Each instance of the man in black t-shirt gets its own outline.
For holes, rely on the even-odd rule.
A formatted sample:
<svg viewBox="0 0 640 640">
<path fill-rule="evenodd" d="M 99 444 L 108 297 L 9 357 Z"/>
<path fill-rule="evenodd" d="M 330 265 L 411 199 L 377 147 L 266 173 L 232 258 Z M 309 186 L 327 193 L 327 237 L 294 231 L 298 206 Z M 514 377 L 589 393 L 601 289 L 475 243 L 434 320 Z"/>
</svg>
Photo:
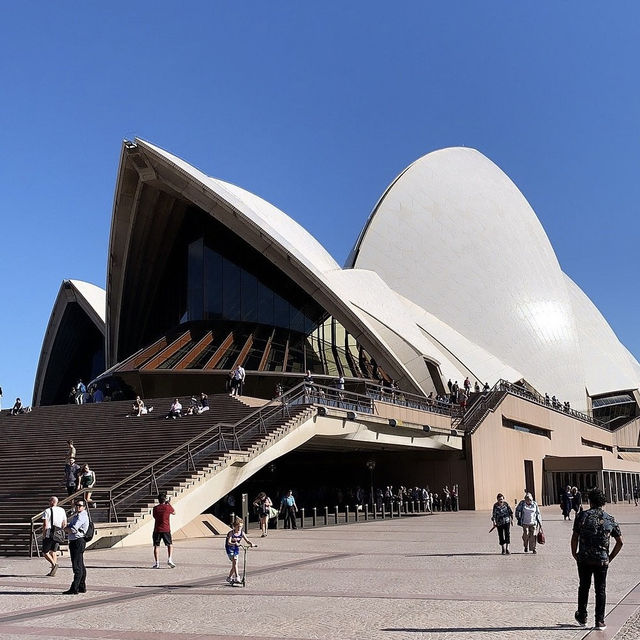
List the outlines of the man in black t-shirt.
<svg viewBox="0 0 640 640">
<path fill-rule="evenodd" d="M 606 500 L 604 493 L 597 487 L 589 492 L 590 509 L 578 513 L 575 519 L 571 541 L 571 552 L 577 564 L 579 578 L 578 607 L 574 617 L 580 625 L 586 625 L 588 596 L 593 575 L 595 594 L 595 629 L 605 629 L 606 580 L 609 563 L 616 557 L 623 545 L 623 541 L 619 525 L 612 516 L 603 510 Z M 610 537 L 616 540 L 613 550 L 609 553 Z"/>
</svg>

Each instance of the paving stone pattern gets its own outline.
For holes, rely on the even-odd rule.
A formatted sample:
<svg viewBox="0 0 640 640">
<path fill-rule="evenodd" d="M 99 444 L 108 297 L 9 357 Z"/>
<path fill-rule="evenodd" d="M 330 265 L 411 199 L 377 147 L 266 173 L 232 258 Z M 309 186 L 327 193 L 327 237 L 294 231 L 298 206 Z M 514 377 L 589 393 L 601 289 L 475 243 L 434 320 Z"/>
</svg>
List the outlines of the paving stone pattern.
<svg viewBox="0 0 640 640">
<path fill-rule="evenodd" d="M 626 546 L 609 571 L 607 617 L 608 629 L 602 633 L 578 626 L 572 617 L 576 607 L 577 573 L 568 548 L 572 524 L 563 521 L 558 507 L 542 509 L 548 543 L 535 555 L 523 553 L 519 528 L 512 530 L 512 556 L 500 556 L 496 532 L 488 533 L 491 525 L 488 512 L 447 513 L 295 531 L 276 530 L 260 540 L 255 529 L 248 532 L 260 548 L 248 552 L 247 587 L 230 587 L 224 582 L 229 568 L 221 536 L 176 542 L 174 551 L 175 569 L 168 568 L 163 547 L 162 569 L 153 570 L 151 546 L 86 552 L 88 593 L 76 596 L 61 595 L 71 581 L 70 560 L 65 555 L 55 578 L 44 577 L 49 567 L 43 559 L 0 558 L 0 639 L 7 640 L 77 638 L 108 640 L 288 639 L 456 640 L 519 639 L 553 640 L 604 639 L 628 640 L 640 638 L 640 545 L 640 507 L 613 505 L 609 510 L 620 520 Z M 590 603 L 590 624 L 594 605 Z"/>
</svg>

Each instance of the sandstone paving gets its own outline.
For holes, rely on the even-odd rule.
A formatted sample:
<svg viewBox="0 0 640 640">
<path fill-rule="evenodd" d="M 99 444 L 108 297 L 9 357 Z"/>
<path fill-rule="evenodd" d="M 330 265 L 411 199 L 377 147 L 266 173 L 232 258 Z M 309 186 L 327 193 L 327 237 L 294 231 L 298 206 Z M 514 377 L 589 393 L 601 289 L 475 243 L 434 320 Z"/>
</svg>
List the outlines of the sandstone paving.
<svg viewBox="0 0 640 640">
<path fill-rule="evenodd" d="M 521 638 L 568 640 L 589 637 L 596 633 L 578 626 L 573 619 L 578 577 L 568 549 L 572 523 L 562 521 L 558 508 L 542 508 L 548 543 L 535 555 L 523 553 L 517 526 L 512 532 L 512 556 L 501 556 L 487 512 L 444 513 L 297 531 L 275 530 L 261 540 L 252 529 L 248 534 L 260 547 L 248 552 L 247 587 L 229 587 L 224 581 L 229 569 L 221 536 L 177 541 L 174 553 L 177 568 L 151 569 L 152 557 L 150 546 L 90 551 L 86 553 L 88 594 L 76 596 L 60 595 L 71 581 L 70 560 L 65 556 L 55 578 L 44 577 L 48 566 L 43 559 L 0 558 L 0 639 L 78 637 L 120 640 L 227 638 L 340 639 L 367 638 L 387 640 Z M 630 638 L 640 601 L 640 507 L 610 504 L 609 509 L 621 523 L 626 545 L 609 571 L 607 619 L 617 623 L 596 637 L 611 638 L 620 629 L 620 637 Z"/>
</svg>

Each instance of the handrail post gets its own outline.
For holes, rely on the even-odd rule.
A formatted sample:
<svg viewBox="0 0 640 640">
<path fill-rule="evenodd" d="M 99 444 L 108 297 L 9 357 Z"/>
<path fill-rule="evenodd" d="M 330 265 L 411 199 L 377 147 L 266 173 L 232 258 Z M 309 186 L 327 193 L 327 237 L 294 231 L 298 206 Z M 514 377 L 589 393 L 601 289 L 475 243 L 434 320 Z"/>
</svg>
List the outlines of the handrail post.
<svg viewBox="0 0 640 640">
<path fill-rule="evenodd" d="M 349 522 L 349 506 L 347 505 L 345 505 L 345 524 L 348 524 Z"/>
<path fill-rule="evenodd" d="M 314 529 L 317 525 L 317 509 L 314 505 L 312 512 L 312 527 L 314 527 Z"/>
<path fill-rule="evenodd" d="M 305 509 L 304 507 L 300 509 L 300 527 L 301 529 L 304 528 L 305 513 Z"/>
<path fill-rule="evenodd" d="M 339 521 L 339 508 L 337 504 L 335 507 L 334 516 L 336 526 L 337 525 Z"/>
<path fill-rule="evenodd" d="M 385 520 L 386 516 L 386 507 L 384 501 L 382 504 L 382 509 L 381 513 L 382 517 L 382 520 Z"/>
<path fill-rule="evenodd" d="M 369 517 L 369 506 L 367 502 L 364 507 L 364 517 L 365 521 L 368 521 Z"/>
</svg>

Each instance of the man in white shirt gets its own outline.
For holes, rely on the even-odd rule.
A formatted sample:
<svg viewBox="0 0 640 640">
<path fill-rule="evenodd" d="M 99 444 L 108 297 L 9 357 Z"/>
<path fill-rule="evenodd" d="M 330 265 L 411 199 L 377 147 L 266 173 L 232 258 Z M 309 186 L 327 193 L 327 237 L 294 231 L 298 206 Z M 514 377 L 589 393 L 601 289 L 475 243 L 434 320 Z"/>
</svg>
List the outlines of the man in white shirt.
<svg viewBox="0 0 640 640">
<path fill-rule="evenodd" d="M 65 511 L 62 507 L 57 506 L 58 500 L 57 496 L 51 496 L 49 500 L 49 508 L 45 509 L 42 516 L 43 526 L 43 543 L 42 548 L 44 558 L 50 563 L 51 567 L 50 572 L 46 575 L 53 577 L 58 569 L 57 558 L 57 553 L 59 549 L 59 542 L 53 538 L 54 530 L 58 528 L 63 530 L 67 525 L 67 519 Z"/>
<path fill-rule="evenodd" d="M 234 383 L 232 395 L 241 396 L 243 392 L 243 386 L 246 374 L 245 369 L 241 365 L 237 365 L 233 373 L 233 379 Z"/>
</svg>

